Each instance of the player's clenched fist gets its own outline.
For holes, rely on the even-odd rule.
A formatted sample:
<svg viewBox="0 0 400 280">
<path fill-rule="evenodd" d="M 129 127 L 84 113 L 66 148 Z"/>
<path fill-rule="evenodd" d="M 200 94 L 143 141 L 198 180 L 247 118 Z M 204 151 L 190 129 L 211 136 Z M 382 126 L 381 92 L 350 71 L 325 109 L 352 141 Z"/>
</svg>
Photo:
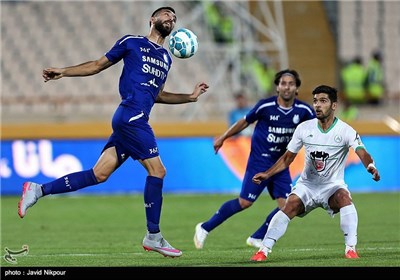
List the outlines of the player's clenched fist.
<svg viewBox="0 0 400 280">
<path fill-rule="evenodd" d="M 58 68 L 47 68 L 43 70 L 42 77 L 43 77 L 45 82 L 49 81 L 50 80 L 56 80 L 61 78 L 62 76 L 62 70 Z"/>
<path fill-rule="evenodd" d="M 268 178 L 267 174 L 265 172 L 261 172 L 254 175 L 252 179 L 253 183 L 257 184 L 261 184 L 260 183 Z"/>
</svg>

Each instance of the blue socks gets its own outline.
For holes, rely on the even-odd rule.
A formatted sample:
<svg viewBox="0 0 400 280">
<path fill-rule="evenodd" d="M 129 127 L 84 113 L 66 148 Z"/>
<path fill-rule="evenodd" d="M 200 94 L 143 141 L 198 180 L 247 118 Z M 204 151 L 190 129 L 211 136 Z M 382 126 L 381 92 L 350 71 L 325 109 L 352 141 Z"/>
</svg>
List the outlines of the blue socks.
<svg viewBox="0 0 400 280">
<path fill-rule="evenodd" d="M 88 170 L 69 174 L 61 177 L 51 182 L 42 185 L 43 195 L 55 194 L 71 192 L 90 186 L 98 184 L 97 180 L 92 169 Z"/>
<path fill-rule="evenodd" d="M 163 198 L 162 195 L 163 179 L 151 176 L 147 176 L 144 192 L 144 201 L 147 223 L 147 228 L 150 233 L 156 233 L 160 232 L 159 225 Z M 96 178 L 92 169 L 88 170 L 69 174 L 59 178 L 51 182 L 42 185 L 43 195 L 56 194 L 71 192 L 90 186 L 98 184 Z"/>
<path fill-rule="evenodd" d="M 243 210 L 240 205 L 239 202 L 239 198 L 235 198 L 235 199 L 225 202 L 215 214 L 206 222 L 202 224 L 202 227 L 208 232 L 209 232 L 222 223 L 227 219 L 233 215 Z"/>
<path fill-rule="evenodd" d="M 159 225 L 161 213 L 162 203 L 163 198 L 162 195 L 163 179 L 157 177 L 151 176 L 147 176 L 146 181 L 144 192 L 144 203 L 146 215 L 147 224 L 147 228 L 150 233 L 156 233 L 160 232 Z"/>
</svg>

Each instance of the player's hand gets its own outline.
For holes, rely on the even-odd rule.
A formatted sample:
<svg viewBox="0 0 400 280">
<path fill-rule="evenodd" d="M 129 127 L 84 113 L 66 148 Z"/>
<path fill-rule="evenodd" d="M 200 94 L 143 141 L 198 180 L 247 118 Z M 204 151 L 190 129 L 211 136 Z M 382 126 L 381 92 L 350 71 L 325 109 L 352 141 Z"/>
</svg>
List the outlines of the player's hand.
<svg viewBox="0 0 400 280">
<path fill-rule="evenodd" d="M 216 155 L 221 147 L 222 147 L 224 140 L 222 137 L 219 137 L 215 139 L 213 145 L 215 153 Z"/>
<path fill-rule="evenodd" d="M 259 184 L 263 181 L 267 179 L 268 179 L 268 177 L 266 173 L 265 172 L 262 172 L 255 174 L 252 179 L 253 183 L 258 184 Z"/>
<path fill-rule="evenodd" d="M 368 166 L 367 169 L 367 171 L 373 175 L 372 179 L 376 181 L 379 181 L 380 179 L 380 175 L 377 169 L 373 166 Z"/>
<path fill-rule="evenodd" d="M 63 77 L 62 70 L 63 69 L 55 68 L 45 68 L 42 73 L 42 77 L 44 78 L 44 82 L 46 82 L 50 80 L 55 80 L 59 79 Z"/>
<path fill-rule="evenodd" d="M 206 92 L 209 87 L 206 83 L 202 82 L 196 84 L 193 93 L 191 95 L 191 99 L 197 101 L 198 97 L 204 93 Z"/>
</svg>

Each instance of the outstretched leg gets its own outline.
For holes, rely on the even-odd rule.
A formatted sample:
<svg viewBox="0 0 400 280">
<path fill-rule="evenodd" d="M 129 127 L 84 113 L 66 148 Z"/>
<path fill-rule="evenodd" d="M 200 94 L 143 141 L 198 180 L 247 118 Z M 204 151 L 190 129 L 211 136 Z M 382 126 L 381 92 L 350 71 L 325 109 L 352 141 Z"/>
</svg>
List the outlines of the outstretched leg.
<svg viewBox="0 0 400 280">
<path fill-rule="evenodd" d="M 98 183 L 92 169 L 88 170 L 69 174 L 50 182 L 45 184 L 39 184 L 32 182 L 26 182 L 23 184 L 22 195 L 20 200 L 18 204 L 18 215 L 22 218 L 26 215 L 27 209 L 33 206 L 38 200 L 40 198 L 46 195 L 53 194 L 57 194 L 61 193 L 72 192 L 85 187 L 98 184 Z"/>
<path fill-rule="evenodd" d="M 26 182 L 23 184 L 22 195 L 18 205 L 18 215 L 22 218 L 26 215 L 27 209 L 33 206 L 38 200 L 40 198 L 47 195 L 64 193 L 76 191 L 89 186 L 96 185 L 107 180 L 107 179 L 118 166 L 118 160 L 116 154 L 115 147 L 108 147 L 101 155 L 93 169 L 72 173 L 68 174 L 48 183 L 43 184 L 39 184 L 32 182 Z"/>
</svg>

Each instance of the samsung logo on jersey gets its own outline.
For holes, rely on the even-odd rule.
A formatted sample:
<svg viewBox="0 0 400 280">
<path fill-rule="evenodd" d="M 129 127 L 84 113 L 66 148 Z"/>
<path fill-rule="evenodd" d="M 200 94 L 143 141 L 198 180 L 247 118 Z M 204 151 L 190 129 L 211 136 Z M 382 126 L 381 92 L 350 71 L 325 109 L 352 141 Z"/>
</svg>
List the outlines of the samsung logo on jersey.
<svg viewBox="0 0 400 280">
<path fill-rule="evenodd" d="M 169 70 L 169 64 L 168 64 L 163 61 L 157 59 L 153 57 L 146 56 L 142 56 L 142 61 L 145 62 L 153 64 L 159 66 L 163 68 L 167 71 Z"/>
<path fill-rule="evenodd" d="M 293 133 L 295 129 L 295 128 L 276 127 L 269 127 L 268 130 L 268 132 L 272 133 L 283 134 L 293 134 Z"/>
</svg>

